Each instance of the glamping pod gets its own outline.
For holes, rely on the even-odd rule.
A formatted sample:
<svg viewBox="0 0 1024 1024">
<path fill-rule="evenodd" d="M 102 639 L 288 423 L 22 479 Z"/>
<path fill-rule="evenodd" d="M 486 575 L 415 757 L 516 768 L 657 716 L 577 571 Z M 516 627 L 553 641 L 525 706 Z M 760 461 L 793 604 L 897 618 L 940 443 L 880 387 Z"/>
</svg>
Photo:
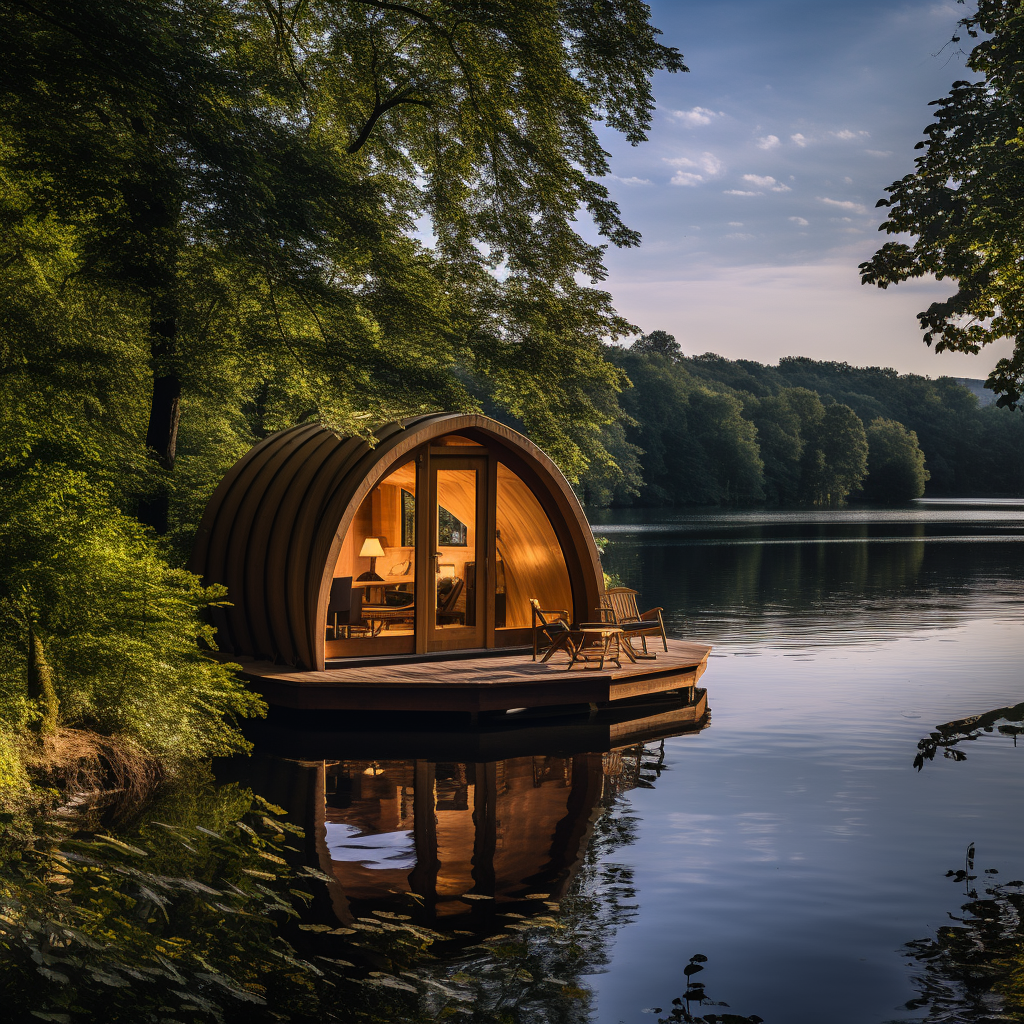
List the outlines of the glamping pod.
<svg viewBox="0 0 1024 1024">
<path fill-rule="evenodd" d="M 189 567 L 209 584 L 225 584 L 231 604 L 214 610 L 218 644 L 225 653 L 316 671 L 346 659 L 515 646 L 530 643 L 531 598 L 547 609 L 564 609 L 574 621 L 595 618 L 604 591 L 599 558 L 587 520 L 571 488 L 552 461 L 523 435 L 483 415 L 426 414 L 378 429 L 374 446 L 357 437 L 344 438 L 319 425 L 300 425 L 267 437 L 233 466 L 210 499 L 197 535 Z"/>
</svg>

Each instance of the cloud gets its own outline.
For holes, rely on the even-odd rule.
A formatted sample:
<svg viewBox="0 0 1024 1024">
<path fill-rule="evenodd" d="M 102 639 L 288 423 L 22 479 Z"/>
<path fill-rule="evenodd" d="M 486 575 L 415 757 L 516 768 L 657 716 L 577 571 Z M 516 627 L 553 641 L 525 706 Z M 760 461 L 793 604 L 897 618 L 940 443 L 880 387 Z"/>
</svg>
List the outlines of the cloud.
<svg viewBox="0 0 1024 1024">
<path fill-rule="evenodd" d="M 671 158 L 665 158 L 665 162 L 678 169 L 671 179 L 671 184 L 682 186 L 695 186 L 703 183 L 710 178 L 717 176 L 722 170 L 722 162 L 710 152 L 705 152 L 695 159 L 685 157 Z M 685 170 L 692 167 L 694 170 Z"/>
<path fill-rule="evenodd" d="M 781 145 L 779 138 L 774 135 L 767 135 L 756 140 L 756 143 L 759 148 L 763 150 L 770 150 L 776 148 Z"/>
<path fill-rule="evenodd" d="M 647 186 L 652 184 L 651 180 L 634 176 L 625 178 L 610 173 L 607 177 L 624 185 L 632 187 L 639 186 Z"/>
<path fill-rule="evenodd" d="M 790 187 L 777 181 L 774 177 L 768 176 L 762 176 L 751 174 L 744 174 L 742 177 L 744 181 L 748 182 L 763 189 L 768 188 L 774 192 L 786 192 L 791 190 Z"/>
<path fill-rule="evenodd" d="M 756 237 L 752 234 L 742 233 L 729 233 L 724 237 L 734 240 L 752 240 Z"/>
<path fill-rule="evenodd" d="M 869 211 L 863 205 L 850 201 L 842 201 L 824 197 L 815 197 L 820 201 L 831 206 L 846 210 L 849 210 L 861 214 L 865 214 Z"/>
<path fill-rule="evenodd" d="M 758 191 L 748 191 L 731 189 L 733 190 L 723 190 L 723 194 L 743 196 L 755 196 L 762 195 L 765 193 Z"/>
<path fill-rule="evenodd" d="M 855 132 L 848 129 L 842 129 L 844 130 L 830 132 L 829 134 L 836 138 L 843 140 L 852 140 L 861 137 L 869 137 L 869 133 L 863 130 Z"/>
<path fill-rule="evenodd" d="M 802 148 L 806 146 L 808 142 L 807 138 L 801 133 L 796 133 L 790 136 L 790 139 L 793 143 Z"/>
<path fill-rule="evenodd" d="M 699 106 L 695 107 L 687 111 L 672 111 L 670 115 L 689 128 L 694 128 L 710 124 L 714 118 L 723 116 L 722 112 L 716 112 Z"/>
<path fill-rule="evenodd" d="M 887 157 L 892 155 L 892 151 L 866 150 L 865 151 L 866 154 L 874 157 L 883 158 Z"/>
<path fill-rule="evenodd" d="M 809 221 L 803 217 L 797 216 L 790 216 L 788 219 L 793 222 L 799 226 L 809 226 Z"/>
<path fill-rule="evenodd" d="M 733 227 L 740 227 L 744 226 L 742 222 L 728 222 L 728 226 Z"/>
</svg>

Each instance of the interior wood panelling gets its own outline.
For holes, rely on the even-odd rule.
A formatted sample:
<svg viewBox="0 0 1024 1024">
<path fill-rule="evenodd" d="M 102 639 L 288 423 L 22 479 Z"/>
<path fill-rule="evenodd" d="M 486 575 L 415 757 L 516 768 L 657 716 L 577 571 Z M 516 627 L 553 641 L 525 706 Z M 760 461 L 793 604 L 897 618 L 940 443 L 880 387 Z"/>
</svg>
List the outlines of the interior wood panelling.
<svg viewBox="0 0 1024 1024">
<path fill-rule="evenodd" d="M 361 438 L 341 438 L 318 424 L 305 424 L 277 433 L 260 442 L 229 471 L 209 502 L 196 537 L 190 567 L 209 583 L 227 584 L 231 606 L 212 612 L 222 650 L 322 671 L 325 653 L 323 627 L 331 582 L 350 526 L 361 503 L 380 481 L 423 447 L 455 434 L 455 445 L 482 445 L 510 467 L 537 497 L 561 548 L 568 554 L 566 565 L 576 618 L 586 618 L 598 607 L 602 586 L 598 557 L 589 526 L 570 487 L 547 456 L 516 431 L 478 414 L 444 413 L 419 416 L 380 428 L 374 448 Z M 382 576 L 397 558 L 390 550 L 398 539 L 383 531 L 389 542 L 388 563 L 377 568 Z M 451 507 L 452 512 L 473 528 L 476 519 Z M 415 465 L 409 462 L 410 483 L 415 480 Z"/>
<path fill-rule="evenodd" d="M 496 525 L 502 536 L 496 546 L 504 568 L 506 595 L 506 627 L 530 627 L 532 620 L 529 599 L 538 598 L 542 608 L 573 610 L 572 589 L 560 544 L 546 513 L 525 482 L 504 465 L 498 465 Z"/>
</svg>

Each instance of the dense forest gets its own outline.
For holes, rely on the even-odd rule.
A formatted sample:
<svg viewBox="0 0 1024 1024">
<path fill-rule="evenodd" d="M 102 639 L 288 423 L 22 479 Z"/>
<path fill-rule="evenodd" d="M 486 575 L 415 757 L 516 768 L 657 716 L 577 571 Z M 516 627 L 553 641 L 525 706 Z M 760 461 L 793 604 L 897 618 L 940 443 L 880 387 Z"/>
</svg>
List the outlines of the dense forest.
<svg viewBox="0 0 1024 1024">
<path fill-rule="evenodd" d="M 893 503 L 921 496 L 1024 495 L 1024 416 L 1018 411 L 981 404 L 975 394 L 951 377 L 932 378 L 885 369 L 790 357 L 773 366 L 746 360 L 730 360 L 711 353 L 688 357 L 671 334 L 655 330 L 627 347 L 606 345 L 606 358 L 624 371 L 633 385 L 619 397 L 627 419 L 604 429 L 606 446 L 614 455 L 620 475 L 596 463 L 582 480 L 581 495 L 591 505 L 702 505 L 724 503 L 810 504 L 837 507 L 851 498 Z"/>
</svg>

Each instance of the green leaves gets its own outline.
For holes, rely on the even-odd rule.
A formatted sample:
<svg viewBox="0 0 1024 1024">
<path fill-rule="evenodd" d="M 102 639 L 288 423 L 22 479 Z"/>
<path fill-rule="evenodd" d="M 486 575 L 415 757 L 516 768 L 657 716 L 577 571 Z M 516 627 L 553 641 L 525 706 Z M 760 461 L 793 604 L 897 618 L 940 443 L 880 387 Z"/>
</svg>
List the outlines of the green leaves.
<svg viewBox="0 0 1024 1024">
<path fill-rule="evenodd" d="M 918 443 L 917 435 L 896 421 L 877 418 L 868 425 L 867 434 L 869 448 L 868 463 L 868 475 L 864 488 L 866 496 L 875 501 L 907 501 L 921 497 L 930 474 L 925 467 L 925 456 Z"/>
<path fill-rule="evenodd" d="M 1013 358 L 1000 360 L 989 378 L 989 386 L 1003 396 L 1000 403 L 1014 408 L 1024 387 L 1024 361 L 1020 340 L 1024 335 L 1024 279 L 1021 275 L 1022 217 L 1020 199 L 1024 185 L 1024 71 L 1020 57 L 1024 32 L 1024 16 L 1017 5 L 997 0 L 979 0 L 975 13 L 960 21 L 972 37 L 988 35 L 972 50 L 966 66 L 983 77 L 978 81 L 956 81 L 947 96 L 934 102 L 935 118 L 925 129 L 915 172 L 888 187 L 889 199 L 878 202 L 890 212 L 879 229 L 889 234 L 909 233 L 917 238 L 912 244 L 888 242 L 860 268 L 863 282 L 883 287 L 933 273 L 938 279 L 953 278 L 958 291 L 918 314 L 926 343 L 942 350 L 977 353 L 981 347 L 1003 336 L 1018 339 Z"/>
<path fill-rule="evenodd" d="M 763 469 L 753 425 L 742 416 L 743 403 L 728 390 L 698 380 L 676 359 L 670 346 L 668 354 L 651 349 L 645 338 L 627 351 L 609 348 L 607 353 L 628 375 L 633 387 L 622 396 L 622 405 L 633 423 L 625 427 L 625 442 L 642 452 L 641 499 L 653 503 L 711 503 L 759 499 L 762 495 Z M 600 485 L 595 473 L 586 482 L 595 491 Z M 620 447 L 613 433 L 609 441 Z M 649 338 L 664 332 L 652 332 Z"/>
<path fill-rule="evenodd" d="M 296 919 L 310 897 L 296 898 L 289 885 L 298 875 L 283 859 L 286 823 L 265 818 L 259 798 L 227 786 L 186 811 L 177 824 L 143 826 L 130 843 L 110 835 L 73 834 L 38 821 L 29 837 L 0 836 L 0 980 L 9 1014 L 20 1021 L 31 1014 L 46 1020 L 101 1018 L 109 1021 L 206 1020 L 358 1019 L 359 1012 L 346 1012 L 345 985 L 352 991 L 367 969 L 334 958 L 325 970 L 292 948 L 283 938 L 280 926 Z M 195 812 L 222 818 L 215 830 L 195 823 Z M 257 872 L 249 866 L 269 859 L 274 868 Z M 173 811 L 174 795 L 164 799 L 163 811 Z M 414 985 L 401 981 L 402 992 L 418 992 Z M 231 822 L 240 808 L 245 808 L 244 821 Z M 339 1014 L 330 1005 L 337 999 L 342 1003 Z M 257 873 L 263 882 L 249 881 Z"/>
<path fill-rule="evenodd" d="M 228 666 L 218 663 L 200 650 L 199 643 L 213 646 L 213 631 L 200 615 L 206 606 L 224 597 L 223 588 L 203 588 L 197 578 L 182 570 L 170 568 L 149 543 L 141 526 L 115 508 L 104 493 L 81 475 L 58 466 L 41 469 L 0 497 L 0 605 L 5 627 L 0 639 L 4 653 L 3 683 L 8 693 L 23 689 L 28 614 L 36 615 L 65 723 L 88 720 L 106 731 L 131 735 L 151 751 L 173 760 L 248 749 L 234 723 L 237 716 L 263 713 L 263 703 L 244 689 Z"/>
<path fill-rule="evenodd" d="M 651 78 L 656 70 L 685 71 L 678 52 L 659 43 L 646 5 L 635 0 L 566 1 L 532 7 L 529 18 L 510 0 L 468 6 L 437 0 L 395 5 L 364 0 L 229 4 L 216 0 L 148 4 L 101 0 L 87 9 L 66 0 L 47 0 L 12 12 L 0 50 L 10 88 L 0 96 L 0 126 L 9 145 L 0 162 L 29 204 L 70 234 L 69 258 L 82 285 L 108 290 L 133 308 L 141 398 L 149 399 L 152 376 L 182 390 L 185 423 L 215 394 L 228 418 L 276 390 L 280 425 L 313 415 L 348 432 L 425 408 L 470 408 L 489 400 L 519 420 L 576 476 L 589 458 L 605 458 L 597 430 L 612 417 L 617 377 L 602 360 L 599 343 L 630 329 L 592 285 L 604 277 L 603 247 L 587 242 L 574 227 L 582 207 L 614 245 L 638 244 L 599 180 L 609 169 L 594 126 L 602 120 L 636 144 L 644 138 L 652 116 Z M 166 467 L 174 463 L 176 420 L 172 400 L 155 401 L 148 442 Z M 468 374 L 480 387 L 470 395 L 463 384 Z M 23 209 L 10 223 L 28 223 Z"/>
</svg>

